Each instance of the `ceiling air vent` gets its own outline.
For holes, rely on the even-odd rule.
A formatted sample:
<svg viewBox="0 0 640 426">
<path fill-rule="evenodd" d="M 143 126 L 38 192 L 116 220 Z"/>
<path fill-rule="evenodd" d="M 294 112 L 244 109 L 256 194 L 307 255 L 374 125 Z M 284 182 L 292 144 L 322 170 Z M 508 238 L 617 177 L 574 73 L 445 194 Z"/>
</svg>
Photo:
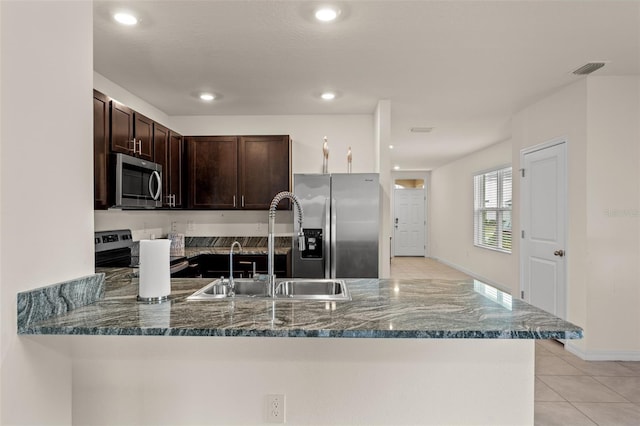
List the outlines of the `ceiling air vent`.
<svg viewBox="0 0 640 426">
<path fill-rule="evenodd" d="M 416 133 L 427 133 L 432 131 L 433 129 L 433 127 L 414 127 L 410 128 L 410 131 Z"/>
<path fill-rule="evenodd" d="M 587 75 L 603 67 L 606 64 L 603 62 L 590 62 L 577 69 L 573 71 L 573 74 L 578 75 Z"/>
</svg>

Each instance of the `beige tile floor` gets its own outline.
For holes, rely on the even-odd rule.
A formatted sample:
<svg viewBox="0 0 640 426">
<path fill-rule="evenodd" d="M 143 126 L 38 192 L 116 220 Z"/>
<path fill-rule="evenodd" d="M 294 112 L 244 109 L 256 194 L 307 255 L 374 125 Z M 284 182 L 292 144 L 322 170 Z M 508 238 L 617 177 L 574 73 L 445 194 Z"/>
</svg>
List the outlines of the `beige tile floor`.
<svg viewBox="0 0 640 426">
<path fill-rule="evenodd" d="M 640 426 L 640 362 L 596 361 L 585 361 L 566 351 L 561 343 L 551 340 L 537 340 L 536 345 L 535 374 L 535 426 L 588 426 Z M 391 278 L 426 278 L 460 280 L 471 277 L 430 258 L 396 257 L 391 261 Z"/>
</svg>

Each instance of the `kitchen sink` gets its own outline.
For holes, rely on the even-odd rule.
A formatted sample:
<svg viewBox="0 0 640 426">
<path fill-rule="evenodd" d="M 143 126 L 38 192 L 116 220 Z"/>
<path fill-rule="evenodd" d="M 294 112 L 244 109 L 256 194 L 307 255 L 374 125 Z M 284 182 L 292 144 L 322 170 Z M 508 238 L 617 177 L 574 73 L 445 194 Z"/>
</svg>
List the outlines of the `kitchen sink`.
<svg viewBox="0 0 640 426">
<path fill-rule="evenodd" d="M 267 294 L 267 282 L 263 280 L 245 279 L 234 279 L 234 291 L 232 295 L 228 285 L 228 279 L 216 279 L 186 298 L 190 301 L 202 301 L 209 300 L 214 301 L 238 299 L 249 300 L 253 299 L 260 300 L 287 300 L 291 301 L 300 300 L 335 301 L 352 300 L 344 280 L 324 279 L 289 279 L 276 281 L 276 294 L 273 298 Z"/>
</svg>

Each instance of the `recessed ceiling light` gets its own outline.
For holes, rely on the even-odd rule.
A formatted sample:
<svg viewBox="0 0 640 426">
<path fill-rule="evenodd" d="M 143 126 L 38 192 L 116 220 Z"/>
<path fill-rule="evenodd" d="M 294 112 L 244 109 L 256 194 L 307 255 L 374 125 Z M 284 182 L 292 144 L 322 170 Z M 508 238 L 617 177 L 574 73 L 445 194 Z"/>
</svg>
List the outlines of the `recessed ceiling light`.
<svg viewBox="0 0 640 426">
<path fill-rule="evenodd" d="M 394 168 L 394 170 L 399 170 L 400 168 L 400 166 L 399 165 L 395 165 Z"/>
<path fill-rule="evenodd" d="M 215 99 L 215 97 L 213 94 L 207 93 L 203 93 L 201 94 L 200 95 L 200 99 L 206 101 L 211 101 Z"/>
<path fill-rule="evenodd" d="M 325 92 L 321 94 L 321 98 L 325 100 L 331 100 L 335 99 L 336 96 L 335 93 L 331 92 Z"/>
<path fill-rule="evenodd" d="M 114 14 L 114 18 L 119 24 L 130 26 L 135 25 L 138 23 L 138 19 L 133 15 L 129 13 L 121 12 Z"/>
<path fill-rule="evenodd" d="M 389 145 L 389 149 L 393 149 L 394 147 L 394 145 Z"/>
<path fill-rule="evenodd" d="M 315 11 L 315 16 L 317 20 L 324 22 L 330 22 L 335 20 L 338 16 L 339 12 L 337 9 L 330 7 L 323 7 Z"/>
</svg>

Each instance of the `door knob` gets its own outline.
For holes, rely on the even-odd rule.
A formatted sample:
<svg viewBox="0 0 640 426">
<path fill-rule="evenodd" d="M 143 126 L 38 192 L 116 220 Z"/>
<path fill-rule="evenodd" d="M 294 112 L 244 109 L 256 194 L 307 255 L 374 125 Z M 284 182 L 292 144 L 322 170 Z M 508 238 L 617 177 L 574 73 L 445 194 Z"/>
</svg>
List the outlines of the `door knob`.
<svg viewBox="0 0 640 426">
<path fill-rule="evenodd" d="M 563 250 L 556 250 L 555 252 L 554 250 L 554 255 L 556 256 L 563 257 L 565 253 Z"/>
</svg>

